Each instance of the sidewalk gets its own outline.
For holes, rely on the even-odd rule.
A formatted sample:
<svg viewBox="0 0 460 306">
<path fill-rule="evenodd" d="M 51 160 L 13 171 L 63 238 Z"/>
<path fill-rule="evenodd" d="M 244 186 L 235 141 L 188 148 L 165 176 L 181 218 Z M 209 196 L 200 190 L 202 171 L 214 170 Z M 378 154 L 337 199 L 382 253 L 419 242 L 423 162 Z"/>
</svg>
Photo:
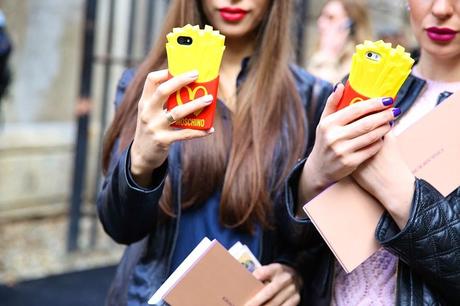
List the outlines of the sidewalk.
<svg viewBox="0 0 460 306">
<path fill-rule="evenodd" d="M 109 267 L 100 268 L 52 276 L 41 279 L 19 283 L 12 287 L 0 286 L 0 300 L 2 306 L 47 306 L 51 305 L 56 306 L 103 306 L 106 294 L 116 269 L 114 265 Z"/>
<path fill-rule="evenodd" d="M 98 223 L 98 236 L 96 246 L 90 247 L 90 232 L 91 224 L 88 218 L 83 217 L 81 221 L 81 230 L 79 242 L 80 250 L 69 254 L 66 249 L 68 221 L 66 216 L 52 218 L 33 220 L 29 220 L 0 225 L 0 285 L 12 285 L 37 279 L 42 279 L 51 275 L 58 275 L 74 271 L 81 271 L 116 265 L 121 257 L 124 247 L 114 243 L 103 231 Z"/>
</svg>

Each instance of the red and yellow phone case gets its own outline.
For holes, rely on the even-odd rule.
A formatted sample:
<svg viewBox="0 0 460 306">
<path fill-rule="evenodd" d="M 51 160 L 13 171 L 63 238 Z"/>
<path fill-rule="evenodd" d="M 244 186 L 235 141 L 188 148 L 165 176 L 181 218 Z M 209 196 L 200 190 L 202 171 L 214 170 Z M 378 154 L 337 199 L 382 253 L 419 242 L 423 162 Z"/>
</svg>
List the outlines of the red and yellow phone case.
<svg viewBox="0 0 460 306">
<path fill-rule="evenodd" d="M 206 25 L 203 30 L 197 26 L 187 25 L 181 28 L 174 28 L 172 32 L 167 35 L 167 42 L 166 47 L 169 73 L 171 77 L 194 70 L 199 72 L 198 80 L 184 87 L 169 97 L 166 106 L 168 110 L 200 97 L 210 94 L 214 97 L 212 103 L 208 106 L 184 118 L 177 120 L 172 126 L 180 128 L 185 128 L 203 130 L 209 130 L 213 125 L 214 117 L 217 99 L 220 66 L 225 46 L 225 37 L 211 27 Z M 187 43 L 180 43 L 186 39 Z"/>
<path fill-rule="evenodd" d="M 393 49 L 391 44 L 381 40 L 376 42 L 366 41 L 362 44 L 356 46 L 356 51 L 352 59 L 352 64 L 349 79 L 346 84 L 343 96 L 337 109 L 341 109 L 349 105 L 372 98 L 383 97 L 392 97 L 394 100 L 400 88 L 410 73 L 414 61 L 402 46 L 398 46 Z"/>
</svg>

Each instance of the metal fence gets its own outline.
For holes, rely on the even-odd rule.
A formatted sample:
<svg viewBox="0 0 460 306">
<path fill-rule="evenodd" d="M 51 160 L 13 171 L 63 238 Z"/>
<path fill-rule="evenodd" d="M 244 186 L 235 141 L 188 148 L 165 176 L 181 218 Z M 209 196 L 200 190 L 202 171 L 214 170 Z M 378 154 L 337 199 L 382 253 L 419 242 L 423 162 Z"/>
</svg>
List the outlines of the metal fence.
<svg viewBox="0 0 460 306">
<path fill-rule="evenodd" d="M 156 39 L 157 31 L 161 25 L 169 0 L 86 0 L 85 12 L 83 50 L 81 62 L 82 66 L 80 81 L 80 93 L 77 108 L 77 130 L 72 188 L 72 193 L 70 199 L 68 242 L 68 251 L 75 251 L 78 247 L 78 240 L 83 204 L 87 196 L 90 203 L 94 203 L 101 177 L 101 153 L 103 134 L 105 130 L 109 114 L 114 111 L 110 108 L 110 103 L 113 99 L 113 91 L 114 85 L 122 70 L 139 62 L 150 49 L 152 42 Z M 98 135 L 95 143 L 97 155 L 94 166 L 88 173 L 89 134 L 91 123 L 97 122 Z M 91 240 L 93 246 L 96 238 L 96 216 L 93 204 L 90 214 L 92 220 Z M 88 177 L 92 177 L 96 188 L 88 193 L 85 182 Z"/>
</svg>

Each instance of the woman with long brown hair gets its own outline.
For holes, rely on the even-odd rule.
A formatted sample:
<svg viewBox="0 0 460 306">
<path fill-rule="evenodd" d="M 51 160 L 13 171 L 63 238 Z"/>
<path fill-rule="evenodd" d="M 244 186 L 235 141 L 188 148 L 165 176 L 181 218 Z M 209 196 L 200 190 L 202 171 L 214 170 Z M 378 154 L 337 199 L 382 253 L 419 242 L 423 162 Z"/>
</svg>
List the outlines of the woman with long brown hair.
<svg viewBox="0 0 460 306">
<path fill-rule="evenodd" d="M 323 103 L 332 89 L 330 85 L 315 78 L 290 63 L 292 59 L 290 36 L 291 1 L 281 0 L 172 0 L 160 39 L 142 64 L 135 70 L 126 71 L 119 84 L 116 103 L 117 112 L 107 134 L 104 146 L 104 167 L 106 178 L 98 199 L 99 216 L 106 231 L 117 242 L 128 245 L 111 288 L 108 300 L 109 305 L 145 305 L 148 299 L 204 236 L 217 239 L 227 248 L 239 240 L 247 245 L 264 266 L 254 271 L 256 278 L 269 284 L 251 300 L 248 305 L 297 305 L 300 301 L 301 280 L 295 269 L 296 255 L 283 237 L 285 229 L 277 217 L 287 214 L 283 204 L 283 183 L 291 168 L 312 146 L 315 126 Z M 214 127 L 207 131 L 171 128 L 170 123 L 209 105 L 209 97 L 202 97 L 173 109 L 168 113 L 164 113 L 164 105 L 169 95 L 197 79 L 197 72 L 191 72 L 168 79 L 166 67 L 165 36 L 171 29 L 186 24 L 211 25 L 226 36 L 226 47 L 220 71 L 219 99 Z"/>
</svg>

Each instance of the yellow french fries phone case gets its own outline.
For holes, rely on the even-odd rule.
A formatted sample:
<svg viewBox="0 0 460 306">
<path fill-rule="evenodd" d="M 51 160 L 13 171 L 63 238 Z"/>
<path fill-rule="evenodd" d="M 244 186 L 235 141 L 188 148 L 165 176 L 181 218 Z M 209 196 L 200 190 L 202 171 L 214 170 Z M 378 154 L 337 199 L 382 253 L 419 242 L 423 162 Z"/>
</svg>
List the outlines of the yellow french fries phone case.
<svg viewBox="0 0 460 306">
<path fill-rule="evenodd" d="M 409 75 L 414 62 L 409 53 L 405 52 L 404 48 L 399 45 L 393 49 L 391 43 L 386 43 L 381 40 L 376 42 L 366 41 L 362 44 L 356 45 L 356 51 L 352 58 L 352 64 L 349 78 L 345 86 L 345 91 L 337 109 L 341 109 L 351 104 L 372 98 L 383 97 L 391 97 L 395 99 L 400 88 Z"/>
<path fill-rule="evenodd" d="M 216 106 L 220 66 L 225 46 L 225 37 L 211 27 L 207 25 L 202 29 L 197 26 L 187 25 L 181 28 L 174 28 L 172 32 L 167 35 L 167 42 L 166 47 L 169 75 L 174 76 L 194 70 L 199 72 L 198 80 L 184 87 L 169 97 L 166 106 L 168 110 L 188 102 L 202 96 L 209 94 L 213 95 L 214 99 L 210 105 L 182 119 L 180 119 L 171 126 L 186 128 L 205 130 L 209 129 L 213 126 L 214 116 Z"/>
</svg>

